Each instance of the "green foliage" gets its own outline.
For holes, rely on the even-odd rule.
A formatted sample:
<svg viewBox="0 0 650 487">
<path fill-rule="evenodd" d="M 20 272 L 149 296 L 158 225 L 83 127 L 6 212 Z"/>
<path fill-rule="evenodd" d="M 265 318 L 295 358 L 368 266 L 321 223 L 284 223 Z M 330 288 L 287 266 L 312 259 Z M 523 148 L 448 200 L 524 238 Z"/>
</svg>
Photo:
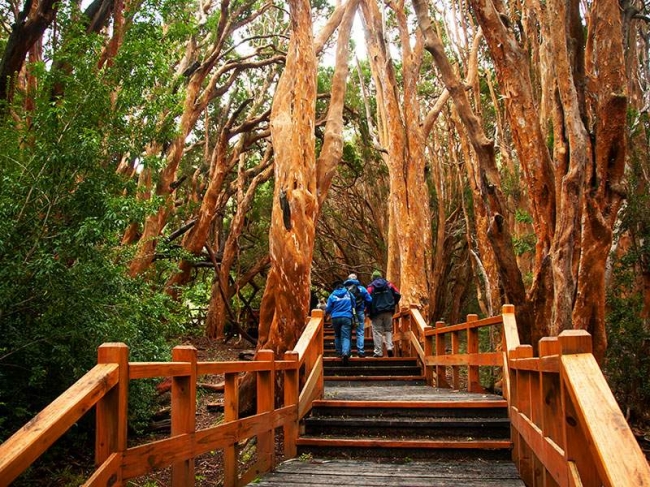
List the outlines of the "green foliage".
<svg viewBox="0 0 650 487">
<path fill-rule="evenodd" d="M 535 248 L 536 240 L 536 235 L 533 233 L 528 233 L 518 237 L 513 237 L 513 243 L 516 255 L 520 256 L 528 252 L 534 252 Z"/>
<path fill-rule="evenodd" d="M 606 370 L 608 381 L 624 410 L 628 410 L 633 421 L 649 421 L 647 406 L 650 402 L 650 331 L 646 320 L 640 318 L 643 302 L 641 293 L 634 291 L 634 279 L 632 270 L 624 265 L 617 266 L 615 283 L 607 299 L 609 310 L 607 321 L 608 344 Z"/>
<path fill-rule="evenodd" d="M 650 322 L 644 309 L 643 280 L 647 278 L 650 260 L 650 226 L 647 221 L 650 210 L 650 196 L 647 191 L 648 158 L 647 153 L 650 125 L 647 114 L 639 117 L 629 114 L 633 141 L 631 155 L 631 162 L 627 176 L 628 192 L 627 204 L 621 215 L 621 222 L 617 236 L 626 236 L 625 253 L 612 257 L 613 263 L 612 281 L 607 298 L 608 313 L 607 318 L 608 344 L 606 370 L 608 380 L 624 411 L 629 411 L 631 421 L 650 423 L 648 408 L 650 401 Z"/>
<path fill-rule="evenodd" d="M 96 363 L 96 348 L 103 342 L 119 341 L 131 346 L 131 361 L 166 360 L 169 355 L 168 337 L 179 335 L 184 317 L 177 305 L 151 283 L 129 278 L 125 266 L 129 256 L 119 247 L 119 239 L 127 224 L 151 210 L 123 192 L 131 184 L 116 176 L 117 154 L 141 152 L 141 136 L 156 125 L 134 115 L 134 99 L 151 81 L 152 72 L 164 70 L 153 63 L 147 72 L 121 82 L 121 93 L 129 102 L 113 104 L 110 96 L 117 88 L 113 70 L 97 71 L 98 39 L 71 29 L 67 31 L 65 48 L 48 55 L 55 56 L 53 65 L 40 64 L 31 67 L 39 76 L 39 89 L 34 94 L 35 110 L 21 114 L 20 94 L 16 98 L 15 112 L 26 122 L 18 124 L 10 116 L 0 120 L 0 158 L 2 170 L 0 181 L 0 333 L 3 338 L 0 352 L 0 436 L 2 440 L 77 380 Z M 142 383 L 131 387 L 131 426 L 137 429 L 147 417 L 152 383 Z M 55 84 L 63 87 L 64 95 L 52 101 L 52 89 Z M 66 62 L 74 63 L 74 73 L 56 67 Z M 118 61 L 116 70 L 125 69 Z"/>
<path fill-rule="evenodd" d="M 532 224 L 533 223 L 533 219 L 531 215 L 527 212 L 518 208 L 516 211 L 515 216 L 515 220 L 520 223 Z"/>
</svg>

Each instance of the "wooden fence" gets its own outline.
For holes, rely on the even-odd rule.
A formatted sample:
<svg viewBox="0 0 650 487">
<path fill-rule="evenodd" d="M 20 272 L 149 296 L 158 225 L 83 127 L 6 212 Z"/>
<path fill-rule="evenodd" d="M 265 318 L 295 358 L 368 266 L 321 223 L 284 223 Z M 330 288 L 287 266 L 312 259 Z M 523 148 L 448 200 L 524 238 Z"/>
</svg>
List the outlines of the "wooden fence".
<svg viewBox="0 0 650 487">
<path fill-rule="evenodd" d="M 121 486 L 127 480 L 144 475 L 156 469 L 172 466 L 172 486 L 194 486 L 194 458 L 206 452 L 224 450 L 225 486 L 245 485 L 275 466 L 275 430 L 283 428 L 284 454 L 287 458 L 295 457 L 299 420 L 309 411 L 312 400 L 323 396 L 323 312 L 315 310 L 294 350 L 285 353 L 282 360 L 275 360 L 272 350 L 259 350 L 254 361 L 212 362 L 198 362 L 196 348 L 184 346 L 174 348 L 170 363 L 146 363 L 128 362 L 128 346 L 120 343 L 108 343 L 99 347 L 97 365 L 69 389 L 0 446 L 0 486 L 9 485 L 92 407 L 96 406 L 96 469 L 84 486 Z M 128 384 L 130 380 L 144 379 L 171 376 L 171 437 L 127 449 Z M 225 379 L 224 402 L 224 423 L 197 432 L 195 425 L 197 380 L 200 376 L 224 374 Z M 243 373 L 256 374 L 257 404 L 256 414 L 239 419 L 239 382 Z M 256 462 L 245 472 L 238 472 L 237 443 L 256 437 Z M 274 404 L 276 380 L 282 381 L 284 391 L 282 405 L 276 408 Z"/>
<path fill-rule="evenodd" d="M 508 401 L 513 445 L 512 457 L 526 486 L 650 487 L 650 468 L 623 415 L 592 353 L 591 336 L 584 330 L 563 331 L 558 337 L 542 339 L 539 343 L 539 357 L 533 357 L 532 346 L 520 344 L 513 306 L 505 305 L 501 315 L 480 320 L 476 315 L 469 315 L 465 323 L 447 326 L 440 321 L 433 327 L 427 325 L 416 308 L 403 309 L 394 316 L 395 342 L 400 354 L 419 357 L 425 369 L 427 384 L 459 389 L 464 381 L 469 392 L 483 392 L 479 379 L 479 367 L 502 366 L 503 394 Z M 495 327 L 500 340 L 492 350 L 479 350 L 479 329 Z M 460 380 L 461 368 L 466 372 L 465 381 Z M 461 341 L 465 349 L 461 354 Z"/>
</svg>

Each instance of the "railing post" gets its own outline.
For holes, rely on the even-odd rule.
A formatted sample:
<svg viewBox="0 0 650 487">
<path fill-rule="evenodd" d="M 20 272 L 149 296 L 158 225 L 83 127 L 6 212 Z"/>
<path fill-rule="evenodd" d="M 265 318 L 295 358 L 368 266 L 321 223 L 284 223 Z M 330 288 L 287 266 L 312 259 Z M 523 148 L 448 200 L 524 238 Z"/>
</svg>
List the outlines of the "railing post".
<svg viewBox="0 0 650 487">
<path fill-rule="evenodd" d="M 225 373 L 224 398 L 224 421 L 227 422 L 239 420 L 239 373 Z M 227 487 L 235 487 L 238 483 L 238 475 L 237 442 L 227 445 L 224 449 L 224 485 Z"/>
<path fill-rule="evenodd" d="M 534 395 L 531 388 L 530 371 L 526 370 L 517 370 L 515 378 L 516 388 L 515 404 L 519 413 L 531 418 L 532 403 L 534 400 Z M 533 485 L 533 462 L 531 449 L 520 436 L 517 442 L 518 469 L 521 477 L 527 485 Z M 517 359 L 524 359 L 533 357 L 533 350 L 531 345 L 519 345 L 515 351 L 515 355 Z"/>
<path fill-rule="evenodd" d="M 599 474 L 589 451 L 587 437 L 581 427 L 578 415 L 570 395 L 566 388 L 565 373 L 560 361 L 561 384 L 563 413 L 565 456 L 571 470 L 571 463 L 576 465 L 582 486 L 601 485 Z M 558 337 L 562 356 L 587 353 L 592 353 L 592 347 L 591 336 L 584 330 L 565 330 Z"/>
<path fill-rule="evenodd" d="M 271 350 L 258 350 L 256 360 L 269 362 L 269 370 L 257 372 L 257 414 L 274 410 L 275 386 L 275 379 L 274 352 Z M 275 431 L 271 422 L 268 430 L 257 435 L 257 447 L 259 471 L 262 472 L 270 471 L 275 465 L 275 454 L 274 450 L 275 436 Z"/>
<path fill-rule="evenodd" d="M 171 392 L 171 437 L 195 432 L 196 408 L 197 359 L 197 350 L 192 346 L 177 346 L 172 351 L 172 362 L 190 362 L 190 375 L 173 377 Z M 194 457 L 186 460 L 172 464 L 171 485 L 175 487 L 182 487 L 193 486 L 195 481 L 194 468 Z"/>
<path fill-rule="evenodd" d="M 299 370 L 299 357 L 297 352 L 289 351 L 284 353 L 284 360 L 292 362 L 295 366 L 284 371 L 284 407 L 295 406 L 295 414 L 289 422 L 285 423 L 284 428 L 284 454 L 287 459 L 297 457 L 297 448 L 296 443 L 298 436 L 298 412 L 299 390 L 299 382 L 298 378 Z"/>
<path fill-rule="evenodd" d="M 562 413 L 561 396 L 560 375 L 556 373 L 540 370 L 541 394 L 539 399 L 541 410 L 541 416 L 539 425 L 544 437 L 550 438 L 560 449 L 564 450 L 564 442 L 562 432 L 562 424 L 564 421 L 564 417 Z M 553 356 L 559 356 L 561 351 L 559 341 L 557 337 L 544 337 L 539 342 L 539 355 L 541 360 Z M 561 478 L 561 465 L 554 465 L 554 471 L 552 472 L 544 468 L 542 472 L 542 485 L 546 487 L 555 487 L 559 485 L 554 478 Z"/>
<path fill-rule="evenodd" d="M 433 341 L 432 337 L 427 335 L 427 331 L 432 329 L 431 325 L 424 327 L 423 349 L 425 360 L 429 357 L 433 356 Z M 425 380 L 428 386 L 433 386 L 434 380 L 434 370 L 433 365 L 423 364 L 425 373 Z"/>
<path fill-rule="evenodd" d="M 451 355 L 458 355 L 460 352 L 460 335 L 458 331 L 453 331 L 451 334 Z M 460 366 L 455 365 L 451 367 L 452 371 L 452 386 L 454 390 L 460 390 Z"/>
<path fill-rule="evenodd" d="M 118 363 L 119 367 L 118 371 L 119 377 L 118 383 L 96 404 L 96 434 L 95 457 L 96 465 L 102 465 L 112 453 L 125 451 L 127 447 L 128 394 L 129 378 L 128 362 L 129 350 L 126 344 L 120 343 L 105 343 L 98 347 L 98 364 Z M 121 477 L 117 485 L 121 485 Z"/>
<path fill-rule="evenodd" d="M 444 357 L 446 354 L 446 346 L 445 335 L 441 333 L 435 334 L 436 355 L 439 357 Z M 437 387 L 443 387 L 448 388 L 449 386 L 446 376 L 446 372 L 447 370 L 446 366 L 442 366 L 438 365 L 436 368 Z M 437 321 L 435 324 L 435 328 L 438 330 L 445 327 L 445 323 L 442 321 Z"/>
<path fill-rule="evenodd" d="M 467 315 L 467 352 L 471 359 L 471 355 L 478 355 L 479 351 L 479 342 L 478 329 L 468 326 L 473 322 L 478 321 L 478 316 L 475 314 Z M 468 392 L 478 392 L 476 393 L 484 392 L 484 390 L 480 383 L 479 369 L 479 365 L 468 365 Z"/>
</svg>

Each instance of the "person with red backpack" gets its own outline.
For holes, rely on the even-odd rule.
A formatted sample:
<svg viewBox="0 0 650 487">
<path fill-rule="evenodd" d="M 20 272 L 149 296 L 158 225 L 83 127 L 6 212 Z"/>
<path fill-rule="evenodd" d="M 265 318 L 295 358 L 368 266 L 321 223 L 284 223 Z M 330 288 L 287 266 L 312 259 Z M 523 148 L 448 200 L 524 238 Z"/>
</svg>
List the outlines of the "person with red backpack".
<svg viewBox="0 0 650 487">
<path fill-rule="evenodd" d="M 392 338 L 393 326 L 392 319 L 397 305 L 402 297 L 398 289 L 390 282 L 383 278 L 380 271 L 375 270 L 372 275 L 372 280 L 367 289 L 372 299 L 369 309 L 369 313 L 372 323 L 374 349 L 374 353 L 373 357 L 383 357 L 383 342 L 385 338 L 388 357 L 393 357 L 393 342 Z"/>
</svg>

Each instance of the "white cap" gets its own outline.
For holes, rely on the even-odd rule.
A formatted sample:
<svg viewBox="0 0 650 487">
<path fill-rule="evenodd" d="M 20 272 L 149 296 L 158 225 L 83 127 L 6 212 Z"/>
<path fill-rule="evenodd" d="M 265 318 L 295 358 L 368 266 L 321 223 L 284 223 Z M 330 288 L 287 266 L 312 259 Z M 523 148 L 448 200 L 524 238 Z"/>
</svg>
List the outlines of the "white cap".
<svg viewBox="0 0 650 487">
<path fill-rule="evenodd" d="M 348 277 L 348 279 L 352 280 L 356 280 L 357 279 L 357 275 L 353 273 L 351 273 Z"/>
</svg>

